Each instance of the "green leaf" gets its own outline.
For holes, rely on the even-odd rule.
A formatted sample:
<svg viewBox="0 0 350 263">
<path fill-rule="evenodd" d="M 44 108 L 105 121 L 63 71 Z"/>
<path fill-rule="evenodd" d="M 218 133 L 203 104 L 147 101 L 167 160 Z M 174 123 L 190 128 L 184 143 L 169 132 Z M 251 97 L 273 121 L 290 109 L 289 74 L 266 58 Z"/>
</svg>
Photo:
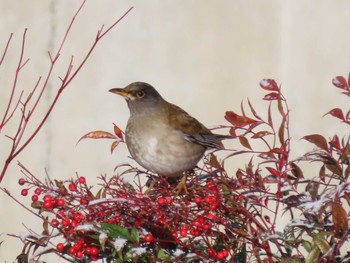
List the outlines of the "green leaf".
<svg viewBox="0 0 350 263">
<path fill-rule="evenodd" d="M 118 238 L 118 237 L 126 239 L 129 241 L 134 241 L 128 229 L 124 227 L 117 225 L 105 223 L 102 223 L 101 226 L 103 231 L 105 231 L 109 237 L 114 238 Z"/>
<path fill-rule="evenodd" d="M 302 245 L 306 251 L 310 253 L 312 249 L 312 245 L 311 242 L 310 242 L 306 240 L 302 240 Z"/>
<path fill-rule="evenodd" d="M 139 236 L 138 231 L 136 227 L 133 227 L 131 230 L 131 231 L 130 235 L 131 239 L 130 241 L 139 243 Z"/>
<path fill-rule="evenodd" d="M 318 262 L 319 254 L 320 256 L 320 251 L 318 247 L 316 246 L 314 246 L 307 257 L 305 261 L 305 263 L 314 263 Z"/>
<path fill-rule="evenodd" d="M 323 238 L 318 238 L 313 240 L 315 244 L 322 253 L 326 253 L 324 252 L 328 251 L 329 247 L 329 245 L 327 241 Z"/>
<path fill-rule="evenodd" d="M 161 249 L 159 249 L 157 253 L 157 259 L 162 260 L 163 261 L 167 259 L 167 257 L 163 250 Z"/>
</svg>

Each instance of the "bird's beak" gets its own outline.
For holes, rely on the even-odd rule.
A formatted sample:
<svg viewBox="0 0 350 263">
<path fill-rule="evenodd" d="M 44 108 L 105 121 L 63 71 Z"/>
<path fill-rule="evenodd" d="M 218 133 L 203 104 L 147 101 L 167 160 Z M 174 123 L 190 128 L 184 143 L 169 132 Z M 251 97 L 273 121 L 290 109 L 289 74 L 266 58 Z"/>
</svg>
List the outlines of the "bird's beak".
<svg viewBox="0 0 350 263">
<path fill-rule="evenodd" d="M 115 88 L 111 89 L 108 91 L 122 96 L 127 99 L 130 98 L 131 98 L 132 95 L 128 92 L 124 90 L 126 89 L 120 88 Z"/>
</svg>

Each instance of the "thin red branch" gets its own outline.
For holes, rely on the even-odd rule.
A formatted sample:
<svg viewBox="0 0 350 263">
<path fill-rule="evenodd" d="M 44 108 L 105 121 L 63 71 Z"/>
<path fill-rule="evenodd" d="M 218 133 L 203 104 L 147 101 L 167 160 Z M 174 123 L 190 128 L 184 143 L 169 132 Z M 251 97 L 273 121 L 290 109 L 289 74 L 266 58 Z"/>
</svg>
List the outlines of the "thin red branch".
<svg viewBox="0 0 350 263">
<path fill-rule="evenodd" d="M 3 62 L 7 53 L 7 51 L 9 47 L 11 40 L 13 36 L 13 33 L 11 33 L 9 37 L 6 45 L 2 56 L 0 60 L 0 67 Z"/>
<path fill-rule="evenodd" d="M 115 26 L 134 8 L 132 6 L 126 13 L 107 29 L 101 36 L 96 38 L 89 51 L 88 52 L 86 57 L 81 63 L 78 67 L 73 73 L 71 77 L 67 79 L 67 81 L 62 83 L 61 87 L 59 88 L 57 93 L 46 114 L 38 126 L 33 133 L 21 147 L 14 153 L 13 158 L 15 158 L 32 140 L 35 137 L 42 127 L 51 113 L 57 102 L 62 92 L 75 77 L 84 65 L 91 54 L 102 37 Z M 55 62 L 58 57 L 60 51 L 63 46 L 61 45 L 50 68 L 49 72 L 48 77 L 50 76 Z M 73 22 L 81 9 L 81 6 L 74 16 L 72 20 Z M 44 84 L 45 88 L 49 79 L 47 78 Z M 65 39 L 66 39 L 67 33 L 66 34 L 62 43 L 64 43 Z M 68 70 L 66 74 L 67 74 L 71 73 L 70 72 L 69 68 Z M 71 23 L 68 29 L 69 30 L 71 26 Z M 0 176 L 0 183 L 2 178 Z M 38 96 L 41 97 L 42 93 Z M 70 69 L 72 65 L 69 66 Z"/>
<path fill-rule="evenodd" d="M 72 72 L 73 68 L 73 56 L 71 59 L 65 75 L 61 80 L 62 82 L 48 110 L 32 134 L 20 145 L 21 140 L 22 142 L 23 135 L 29 122 L 39 103 L 51 77 L 54 68 L 64 46 L 71 29 L 78 15 L 86 2 L 86 0 L 84 0 L 72 18 L 64 36 L 54 57 L 49 51 L 50 64 L 51 63 L 50 67 L 41 88 L 40 92 L 31 109 L 27 113 L 26 108 L 34 92 L 38 86 L 41 79 L 40 77 L 33 90 L 29 95 L 23 104 L 22 113 L 22 117 L 15 137 L 13 137 L 13 143 L 11 151 L 6 160 L 0 176 L 0 182 L 2 181 L 9 165 L 13 159 L 17 157 L 28 145 L 38 133 L 41 129 L 51 113 L 63 91 L 76 76 L 80 71 L 95 48 L 100 40 L 124 18 L 134 7 L 129 8 L 121 17 L 103 32 L 103 25 L 98 32 L 96 37 L 86 56 L 78 66 L 76 70 Z M 2 122 L 0 126 L 0 132 L 3 126 L 10 118 L 8 118 L 8 113 L 14 97 L 20 70 L 25 66 L 28 61 L 28 58 L 23 64 L 23 57 L 25 44 L 26 28 L 23 37 L 21 53 L 9 102 Z M 15 111 L 21 102 L 21 96 L 15 107 Z M 13 116 L 14 111 L 13 110 L 9 117 Z"/>
<path fill-rule="evenodd" d="M 20 71 L 27 63 L 29 59 L 28 59 L 23 63 L 22 63 L 24 54 L 26 35 L 27 29 L 25 29 L 22 40 L 21 51 L 19 60 L 18 65 L 16 71 L 14 80 L 11 93 L 10 96 L 9 101 L 2 120 L 0 126 L 0 132 L 8 120 L 8 114 L 11 107 L 17 85 L 17 83 Z M 1 179 L 0 177 L 0 181 L 1 183 Z"/>
</svg>

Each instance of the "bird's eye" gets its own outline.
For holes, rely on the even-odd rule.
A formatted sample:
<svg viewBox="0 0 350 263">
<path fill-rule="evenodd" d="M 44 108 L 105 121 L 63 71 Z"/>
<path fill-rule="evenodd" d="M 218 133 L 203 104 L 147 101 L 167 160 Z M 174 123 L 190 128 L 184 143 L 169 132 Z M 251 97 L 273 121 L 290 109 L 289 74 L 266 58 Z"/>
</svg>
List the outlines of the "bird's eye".
<svg viewBox="0 0 350 263">
<path fill-rule="evenodd" d="M 136 93 L 136 94 L 138 98 L 140 98 L 144 97 L 145 93 L 145 92 L 141 90 Z"/>
</svg>

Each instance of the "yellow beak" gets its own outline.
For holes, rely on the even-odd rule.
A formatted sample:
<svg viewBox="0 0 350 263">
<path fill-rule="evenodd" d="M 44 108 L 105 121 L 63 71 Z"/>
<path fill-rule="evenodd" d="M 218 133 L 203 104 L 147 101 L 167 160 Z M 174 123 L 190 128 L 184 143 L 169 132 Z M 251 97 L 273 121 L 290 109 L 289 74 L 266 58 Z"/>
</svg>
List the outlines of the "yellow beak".
<svg viewBox="0 0 350 263">
<path fill-rule="evenodd" d="M 110 89 L 109 92 L 117 94 L 123 96 L 125 98 L 130 98 L 133 96 L 128 92 L 126 91 L 122 88 L 112 88 L 114 89 Z"/>
</svg>

